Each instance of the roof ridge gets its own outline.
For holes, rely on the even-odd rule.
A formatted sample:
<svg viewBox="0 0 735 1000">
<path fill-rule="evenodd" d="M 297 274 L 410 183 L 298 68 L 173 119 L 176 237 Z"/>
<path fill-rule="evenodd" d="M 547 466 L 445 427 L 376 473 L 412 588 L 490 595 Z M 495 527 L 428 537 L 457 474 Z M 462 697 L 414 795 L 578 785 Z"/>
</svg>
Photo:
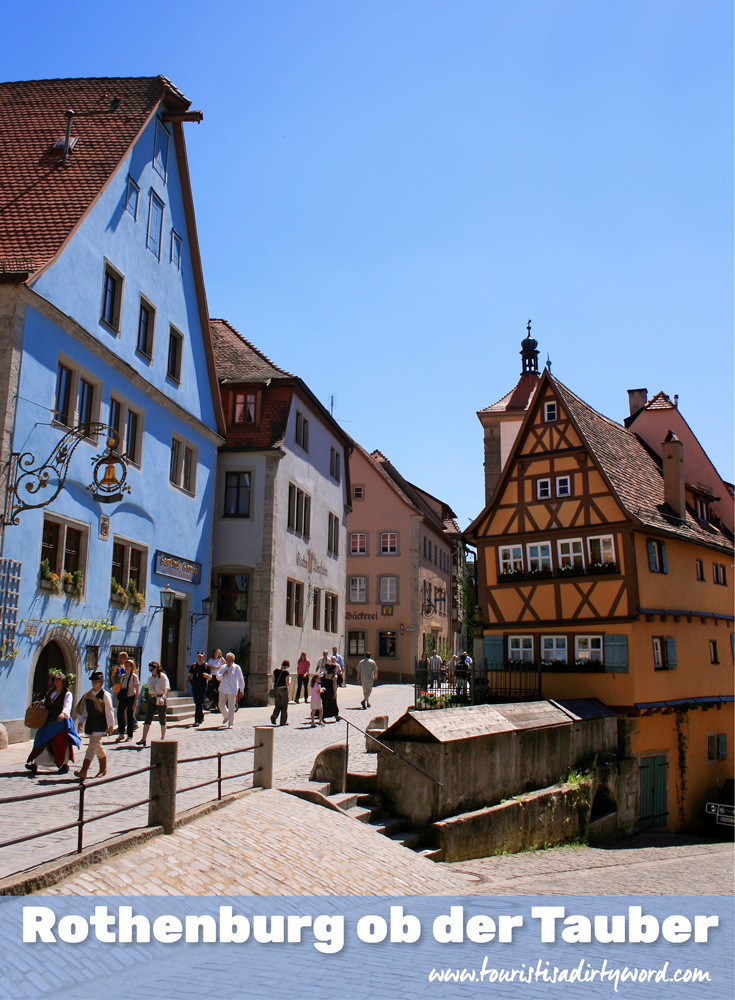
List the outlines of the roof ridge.
<svg viewBox="0 0 735 1000">
<path fill-rule="evenodd" d="M 250 341 L 245 337 L 225 318 L 210 317 L 210 323 L 222 323 L 241 341 L 261 358 L 284 375 L 291 378 L 297 378 L 294 374 L 283 369 L 274 362 Z"/>
</svg>

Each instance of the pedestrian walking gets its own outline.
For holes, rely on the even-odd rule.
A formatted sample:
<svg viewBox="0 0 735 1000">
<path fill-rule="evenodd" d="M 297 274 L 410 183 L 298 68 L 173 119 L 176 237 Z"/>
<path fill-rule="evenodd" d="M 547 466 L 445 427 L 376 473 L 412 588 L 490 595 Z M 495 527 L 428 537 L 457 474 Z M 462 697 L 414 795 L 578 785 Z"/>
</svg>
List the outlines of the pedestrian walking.
<svg viewBox="0 0 735 1000">
<path fill-rule="evenodd" d="M 308 691 L 310 663 L 305 652 L 302 652 L 297 664 L 297 689 L 294 703 L 298 704 L 300 692 L 303 686 L 304 702 L 306 704 L 308 700 L 309 691 Z"/>
<path fill-rule="evenodd" d="M 465 695 L 467 692 L 467 685 L 473 661 L 464 650 L 460 655 L 455 667 L 456 691 L 456 695 Z"/>
<path fill-rule="evenodd" d="M 359 661 L 357 668 L 358 679 L 361 684 L 363 692 L 363 697 L 361 704 L 363 710 L 370 706 L 370 697 L 374 683 L 378 675 L 378 670 L 377 665 L 371 657 L 371 653 L 367 651 L 363 659 Z"/>
<path fill-rule="evenodd" d="M 244 679 L 241 667 L 236 663 L 234 653 L 228 652 L 225 658 L 225 665 L 219 668 L 216 675 L 219 681 L 219 709 L 223 718 L 223 725 L 232 730 L 234 724 L 235 706 L 244 693 Z"/>
<path fill-rule="evenodd" d="M 443 660 L 435 649 L 428 662 L 429 668 L 429 688 L 433 688 L 435 683 L 438 689 L 441 684 L 441 675 L 443 664 Z"/>
<path fill-rule="evenodd" d="M 208 665 L 204 660 L 205 655 L 203 651 L 197 651 L 195 663 L 190 666 L 188 673 L 188 677 L 191 684 L 192 694 L 195 706 L 195 714 L 194 727 L 200 726 L 204 720 L 204 700 L 207 688 L 207 682 L 211 679 L 211 675 L 208 671 Z"/>
<path fill-rule="evenodd" d="M 339 715 L 339 710 L 337 702 L 337 691 L 336 664 L 328 660 L 324 675 L 320 680 L 322 687 L 321 693 L 323 712 L 323 720 L 332 719 L 336 722 Z"/>
<path fill-rule="evenodd" d="M 161 740 L 165 740 L 166 726 L 166 697 L 170 687 L 169 679 L 157 661 L 150 661 L 149 668 L 151 675 L 148 682 L 148 697 L 142 738 L 138 742 L 138 746 L 146 747 L 149 733 L 154 716 L 158 715 L 158 719 L 161 729 Z"/>
<path fill-rule="evenodd" d="M 74 761 L 73 750 L 81 745 L 80 737 L 71 718 L 73 698 L 69 688 L 74 680 L 74 674 L 66 674 L 60 670 L 51 670 L 48 675 L 52 685 L 44 698 L 43 705 L 47 712 L 46 722 L 36 733 L 33 746 L 25 765 L 33 777 L 37 776 L 38 766 L 55 768 L 59 774 L 69 773 L 69 760 Z"/>
<path fill-rule="evenodd" d="M 280 668 L 275 668 L 273 676 L 273 689 L 275 702 L 274 706 L 274 710 L 271 716 L 271 722 L 275 727 L 280 714 L 280 726 L 288 725 L 288 687 L 290 675 L 289 669 L 290 665 L 289 660 L 283 660 Z"/>
<path fill-rule="evenodd" d="M 91 687 L 82 697 L 75 708 L 74 713 L 78 721 L 84 725 L 84 730 L 90 739 L 80 771 L 75 771 L 76 777 L 83 781 L 87 778 L 92 761 L 97 757 L 99 766 L 98 773 L 93 777 L 100 778 L 107 774 L 107 757 L 102 745 L 102 739 L 105 734 L 110 735 L 114 732 L 114 714 L 110 696 L 103 688 L 104 676 L 102 671 L 95 671 L 90 675 Z M 126 672 L 131 676 L 131 671 Z"/>
<path fill-rule="evenodd" d="M 124 672 L 118 683 L 119 690 L 117 695 L 118 699 L 117 716 L 118 734 L 117 743 L 132 740 L 135 727 L 135 708 L 137 703 L 140 686 L 135 662 L 129 658 L 124 663 Z"/>
<path fill-rule="evenodd" d="M 322 678 L 326 672 L 330 662 L 330 658 L 327 650 L 323 650 L 322 655 L 317 662 L 317 672 Z"/>
<path fill-rule="evenodd" d="M 338 646 L 332 646 L 332 659 L 336 666 L 335 675 L 336 673 L 337 682 L 340 687 L 345 686 L 345 678 L 344 661 L 342 657 L 338 652 Z"/>
<path fill-rule="evenodd" d="M 315 728 L 315 715 L 318 716 L 318 724 L 323 726 L 323 710 L 321 694 L 322 690 L 321 684 L 317 675 L 314 675 L 311 680 L 311 727 Z"/>
</svg>

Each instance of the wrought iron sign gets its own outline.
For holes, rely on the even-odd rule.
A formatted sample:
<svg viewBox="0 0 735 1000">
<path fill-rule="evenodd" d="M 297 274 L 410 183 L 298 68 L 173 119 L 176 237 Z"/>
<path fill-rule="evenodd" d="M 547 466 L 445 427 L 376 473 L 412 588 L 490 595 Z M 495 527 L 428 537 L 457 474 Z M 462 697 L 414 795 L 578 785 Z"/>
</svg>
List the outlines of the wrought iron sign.
<svg viewBox="0 0 735 1000">
<path fill-rule="evenodd" d="M 88 488 L 99 503 L 118 502 L 130 488 L 126 483 L 127 469 L 126 459 L 116 451 L 119 442 L 118 433 L 101 423 L 88 423 L 67 432 L 54 448 L 49 457 L 38 466 L 32 452 L 12 453 L 9 464 L 8 481 L 3 518 L 3 525 L 18 525 L 19 516 L 24 510 L 45 508 L 53 502 L 64 487 L 70 462 L 77 445 L 83 440 L 100 433 L 105 434 L 107 446 L 103 454 L 93 456 L 93 481 Z"/>
</svg>

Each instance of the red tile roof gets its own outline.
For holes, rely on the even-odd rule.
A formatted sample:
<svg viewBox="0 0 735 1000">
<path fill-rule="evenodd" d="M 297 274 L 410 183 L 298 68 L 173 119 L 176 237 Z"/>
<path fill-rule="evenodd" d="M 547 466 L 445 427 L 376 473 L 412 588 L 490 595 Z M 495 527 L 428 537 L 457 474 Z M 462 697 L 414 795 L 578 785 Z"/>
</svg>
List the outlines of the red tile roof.
<svg viewBox="0 0 735 1000">
<path fill-rule="evenodd" d="M 234 328 L 226 319 L 211 319 L 210 323 L 218 377 L 220 381 L 244 383 L 249 382 L 264 382 L 270 379 L 293 379 L 295 376 L 279 367 Z"/>
<path fill-rule="evenodd" d="M 160 102 L 164 101 L 169 110 L 183 112 L 190 104 L 163 76 L 156 77 L 43 80 L 0 84 L 0 274 L 36 271 L 51 261 L 95 201 Z M 75 112 L 70 135 L 77 140 L 65 166 L 63 150 L 53 148 L 57 140 L 65 136 L 67 108 Z"/>
<path fill-rule="evenodd" d="M 539 383 L 540 376 L 538 372 L 523 373 L 515 387 L 497 402 L 477 412 L 479 413 L 516 411 L 525 411 L 529 407 Z"/>
</svg>

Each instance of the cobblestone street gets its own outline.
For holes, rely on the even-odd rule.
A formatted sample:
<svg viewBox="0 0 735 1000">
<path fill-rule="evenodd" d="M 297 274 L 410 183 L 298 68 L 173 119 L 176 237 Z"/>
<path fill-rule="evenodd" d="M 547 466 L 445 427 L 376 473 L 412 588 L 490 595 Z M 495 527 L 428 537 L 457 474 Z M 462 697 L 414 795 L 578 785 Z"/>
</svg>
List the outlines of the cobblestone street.
<svg viewBox="0 0 735 1000">
<path fill-rule="evenodd" d="M 345 740 L 345 723 L 332 723 L 310 729 L 308 707 L 303 704 L 289 706 L 289 725 L 277 728 L 274 744 L 274 785 L 285 787 L 307 781 L 314 759 L 322 747 Z M 179 758 L 199 756 L 254 745 L 254 726 L 269 725 L 272 707 L 244 708 L 236 713 L 234 730 L 220 729 L 221 715 L 207 712 L 203 727 L 169 726 L 166 737 L 179 741 Z M 70 794 L 3 806 L 2 840 L 31 833 L 42 826 L 53 828 L 77 820 L 78 795 Z M 2 798 L 65 787 L 79 787 L 72 773 L 63 776 L 42 771 L 34 781 L 23 767 L 32 743 L 12 744 L 0 754 Z M 388 715 L 393 722 L 414 702 L 412 685 L 385 685 L 374 688 L 371 710 L 361 710 L 362 689 L 353 684 L 340 691 L 340 711 L 362 729 L 375 715 Z M 0 850 L 0 878 L 25 870 L 76 850 L 76 830 L 70 830 Z M 148 773 L 87 790 L 85 801 L 85 816 L 92 816 L 147 797 Z M 88 847 L 125 831 L 147 825 L 147 805 L 85 826 L 84 845 Z M 108 777 L 146 766 L 151 753 L 130 743 L 115 744 L 115 735 L 105 741 L 108 758 Z M 216 759 L 179 766 L 178 787 L 186 787 L 216 777 Z M 364 753 L 364 739 L 352 729 L 350 736 L 350 771 L 375 770 L 375 756 Z M 216 797 L 216 785 L 178 795 L 177 806 L 179 813 Z M 252 754 L 223 758 L 223 776 L 252 768 Z M 223 794 L 251 785 L 251 777 L 224 783 Z M 158 739 L 159 726 L 154 722 L 149 738 Z M 76 755 L 78 768 L 87 741 Z M 142 724 L 133 737 L 135 742 L 142 734 Z"/>
</svg>

